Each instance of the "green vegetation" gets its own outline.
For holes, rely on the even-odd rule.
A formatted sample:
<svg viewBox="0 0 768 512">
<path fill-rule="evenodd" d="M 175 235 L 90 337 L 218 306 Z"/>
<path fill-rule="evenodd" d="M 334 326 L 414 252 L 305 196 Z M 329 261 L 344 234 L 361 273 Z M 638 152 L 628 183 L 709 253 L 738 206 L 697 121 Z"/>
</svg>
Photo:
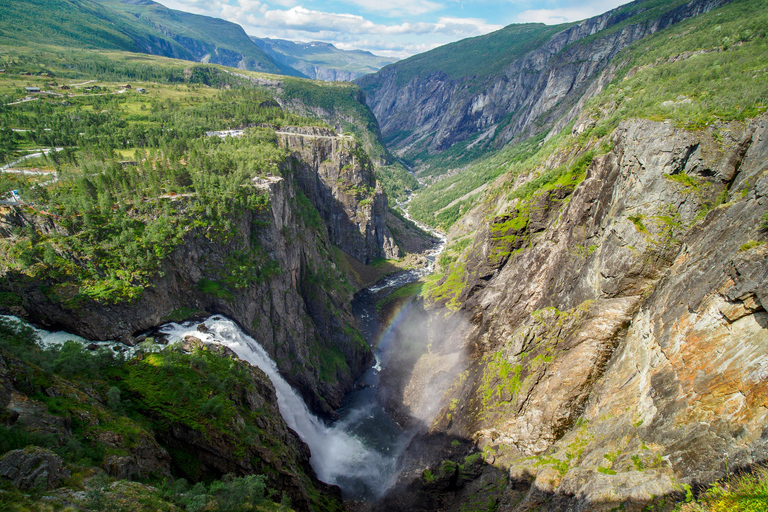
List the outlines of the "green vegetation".
<svg viewBox="0 0 768 512">
<path fill-rule="evenodd" d="M 756 247 L 759 247 L 766 244 L 765 243 L 764 241 L 749 240 L 749 241 L 745 243 L 739 247 L 739 252 L 744 252 Z"/>
<path fill-rule="evenodd" d="M 421 296 L 424 286 L 424 281 L 416 281 L 396 289 L 384 297 L 377 301 L 375 307 L 377 311 L 382 311 L 387 309 L 399 302 L 409 298 Z"/>
<path fill-rule="evenodd" d="M 246 69 L 297 75 L 298 72 L 286 66 L 279 66 L 259 48 L 253 44 L 240 26 L 223 20 L 169 9 L 157 3 L 127 3 L 105 0 L 30 0 L 23 3 L 15 3 L 4 6 L 4 16 L 0 22 L 0 44 L 23 45 L 47 44 L 71 48 L 86 48 L 149 53 L 193 61 L 197 61 L 208 53 L 211 61 L 235 66 L 239 63 Z"/>
<path fill-rule="evenodd" d="M 187 354 L 176 345 L 151 353 L 142 353 L 128 362 L 107 348 L 89 352 L 79 342 L 69 341 L 59 346 L 41 347 L 35 331 L 25 324 L 6 318 L 0 318 L 0 354 L 16 389 L 26 394 L 30 402 L 43 404 L 51 425 L 68 425 L 66 434 L 58 435 L 17 422 L 10 426 L 0 425 L 0 456 L 9 451 L 33 445 L 51 449 L 63 458 L 74 476 L 63 484 L 77 490 L 87 489 L 85 506 L 102 510 L 112 510 L 107 506 L 115 489 L 123 484 L 112 479 L 84 484 L 83 478 L 93 476 L 93 467 L 105 465 L 106 457 L 131 455 L 133 449 L 152 450 L 153 437 L 163 442 L 172 430 L 189 429 L 204 439 L 229 445 L 230 453 L 243 455 L 258 447 L 284 463 L 290 460 L 289 449 L 266 426 L 271 423 L 270 415 L 278 413 L 265 408 L 255 409 L 245 405 L 246 394 L 258 392 L 256 381 L 248 364 L 199 347 Z M 136 498 L 142 505 L 139 509 L 135 503 L 115 510 L 197 510 L 210 509 L 239 511 L 262 510 L 287 510 L 290 505 L 284 497 L 280 505 L 272 501 L 281 499 L 270 487 L 275 482 L 266 475 L 235 476 L 226 474 L 219 480 L 211 480 L 218 475 L 202 474 L 193 450 L 175 443 L 164 446 L 171 456 L 177 478 L 171 485 L 158 474 L 144 475 L 143 480 L 156 488 L 137 484 Z M 7 483 L 0 483 L 8 503 L 33 507 L 40 497 L 39 493 L 22 495 Z M 9 413 L 4 407 L 0 409 L 0 420 L 5 424 Z M 312 485 L 305 474 L 296 474 L 310 489 Z M 317 495 L 317 506 L 324 499 Z M 196 483 L 190 487 L 186 479 Z"/>
<path fill-rule="evenodd" d="M 408 209 L 410 215 L 416 220 L 431 226 L 447 229 L 462 215 L 474 206 L 481 195 L 481 189 L 502 174 L 516 168 L 537 152 L 541 138 L 535 138 L 523 143 L 514 145 L 503 151 L 486 157 L 475 163 L 468 169 L 453 176 L 442 180 L 420 191 L 411 202 Z M 457 211 L 456 215 L 444 214 L 442 218 L 436 218 L 448 209 L 450 204 Z M 445 166 L 436 165 L 436 169 L 446 169 Z"/>
<path fill-rule="evenodd" d="M 617 60 L 626 60 L 627 64 L 603 93 L 590 103 L 598 109 L 613 101 L 616 107 L 607 119 L 608 127 L 616 126 L 620 120 L 632 117 L 643 117 L 656 120 L 671 119 L 679 126 L 696 129 L 721 121 L 742 120 L 754 117 L 768 108 L 768 78 L 765 73 L 768 44 L 766 4 L 764 0 L 738 0 L 709 13 L 684 22 L 633 44 L 617 56 Z M 745 16 L 744 12 L 754 12 L 754 16 Z"/>
<path fill-rule="evenodd" d="M 482 400 L 482 408 L 485 413 L 498 406 L 499 403 L 513 400 L 522 387 L 521 376 L 524 366 L 519 362 L 523 358 L 515 358 L 514 362 L 509 360 L 502 350 L 484 356 L 485 365 L 482 382 L 479 392 Z"/>
<path fill-rule="evenodd" d="M 459 295 L 463 289 L 465 284 L 464 277 L 466 267 L 464 262 L 456 262 L 451 264 L 446 270 L 446 274 L 442 276 L 436 273 L 429 276 L 426 281 L 426 290 L 431 300 L 437 303 L 442 303 L 450 310 L 458 310 L 461 304 L 459 299 Z"/>
<path fill-rule="evenodd" d="M 768 500 L 768 474 L 764 468 L 751 474 L 745 474 L 739 477 L 730 477 L 724 481 L 715 483 L 701 496 L 697 500 L 693 500 L 690 491 L 686 502 L 691 504 L 683 506 L 680 510 L 712 512 L 759 512 L 764 511 Z"/>
<path fill-rule="evenodd" d="M 392 201 L 405 198 L 409 192 L 419 187 L 418 181 L 399 163 L 394 158 L 379 140 L 378 124 L 371 110 L 366 106 L 359 88 L 353 84 L 344 82 L 323 83 L 286 77 L 282 79 L 282 96 L 290 104 L 309 118 L 318 117 L 318 110 L 322 111 L 323 118 L 342 128 L 344 133 L 351 133 L 360 140 L 365 150 L 372 159 L 379 162 L 376 167 L 376 176 L 384 191 Z"/>
<path fill-rule="evenodd" d="M 145 31 L 158 30 L 170 36 L 198 58 L 204 53 L 209 54 L 209 61 L 250 70 L 301 76 L 296 70 L 276 63 L 262 50 L 252 42 L 240 25 L 218 18 L 205 16 L 167 8 L 159 3 L 130 3 L 117 0 L 97 0 L 104 6 L 140 23 Z"/>
<path fill-rule="evenodd" d="M 513 141 L 503 149 L 487 154 L 494 148 L 477 149 L 481 144 L 461 143 L 435 156 L 414 153 L 416 159 L 427 158 L 427 176 L 438 176 L 452 169 L 461 171 L 424 188 L 412 202 L 410 213 L 416 219 L 432 226 L 446 229 L 480 202 L 497 198 L 502 188 L 511 197 L 529 197 L 544 186 L 573 173 L 575 185 L 593 157 L 610 150 L 612 143 L 608 137 L 622 120 L 634 117 L 672 121 L 679 127 L 698 129 L 720 122 L 753 118 L 768 108 L 768 43 L 767 39 L 768 9 L 765 0 L 738 0 L 711 12 L 673 26 L 634 43 L 620 53 L 614 61 L 620 65 L 617 75 L 604 91 L 586 103 L 585 109 L 597 123 L 579 135 L 571 135 L 572 125 L 566 126 L 560 133 L 543 143 L 544 132 L 524 141 Z M 643 22 L 682 3 L 643 2 L 643 11 L 632 15 L 618 24 L 574 44 L 582 45 L 631 23 Z M 668 177 L 700 196 L 705 185 L 684 174 Z M 547 159 L 555 155 L 568 156 L 571 162 L 564 167 L 550 165 Z M 637 6 L 629 5 L 622 8 L 627 13 L 635 13 Z M 717 204 L 711 204 L 702 211 L 702 216 Z M 413 58 L 395 65 L 399 67 L 410 62 Z"/>
<path fill-rule="evenodd" d="M 163 36 L 159 32 L 143 27 L 131 19 L 91 1 L 77 2 L 66 0 L 31 0 L 23 3 L 15 2 L 4 5 L 4 15 L 0 24 L 0 44 L 27 44 L 34 42 L 81 48 L 116 49 L 130 51 L 138 51 L 142 48 L 152 48 L 151 38 L 155 37 L 180 54 L 182 58 L 193 59 L 192 55 L 177 43 Z"/>
<path fill-rule="evenodd" d="M 547 26 L 543 24 L 531 23 L 511 25 L 492 33 L 451 43 L 409 58 L 392 65 L 397 71 L 397 85 L 404 85 L 416 76 L 425 77 L 433 73 L 442 73 L 452 80 L 469 77 L 479 83 L 486 77 L 498 75 L 507 64 L 526 53 L 539 47 L 554 34 L 566 28 L 569 24 Z M 365 78 L 359 81 L 365 89 Z"/>
<path fill-rule="evenodd" d="M 74 53 L 70 59 L 55 51 L 41 55 L 15 49 L 4 56 L 7 67 L 0 86 L 16 79 L 26 69 L 48 69 L 46 80 L 93 74 L 124 79 L 142 75 L 161 81 L 143 84 L 151 91 L 145 95 L 130 89 L 119 94 L 115 82 L 99 82 L 102 93 L 69 95 L 66 102 L 52 96 L 16 105 L 0 105 L 5 125 L 23 131 L 10 142 L 15 148 L 6 152 L 6 159 L 16 158 L 25 143 L 33 147 L 64 147 L 64 151 L 52 152 L 38 164 L 57 173 L 57 178 L 15 175 L 2 181 L 2 193 L 15 188 L 26 202 L 21 208 L 31 215 L 45 215 L 56 223 L 57 229 L 38 232 L 28 225 L 0 246 L 0 254 L 8 268 L 27 278 L 46 282 L 46 296 L 72 306 L 88 300 L 112 303 L 135 300 L 162 270 L 162 261 L 187 237 L 196 232 L 218 241 L 231 238 L 233 221 L 247 212 L 265 212 L 269 200 L 265 189 L 251 186 L 252 178 L 279 174 L 286 153 L 278 147 L 273 128 L 248 128 L 242 138 L 205 137 L 206 131 L 256 125 L 315 124 L 319 122 L 283 112 L 271 95 L 216 66 L 166 67 L 150 59 L 114 59 L 97 55 L 87 61 L 88 52 Z M 214 270 L 214 278 L 198 282 L 199 290 L 227 300 L 235 290 L 272 276 L 280 270 L 254 239 L 231 253 L 224 268 Z M 18 299 L 15 290 L 3 290 L 5 302 Z M 218 91 L 203 84 L 227 85 L 228 90 Z"/>
</svg>

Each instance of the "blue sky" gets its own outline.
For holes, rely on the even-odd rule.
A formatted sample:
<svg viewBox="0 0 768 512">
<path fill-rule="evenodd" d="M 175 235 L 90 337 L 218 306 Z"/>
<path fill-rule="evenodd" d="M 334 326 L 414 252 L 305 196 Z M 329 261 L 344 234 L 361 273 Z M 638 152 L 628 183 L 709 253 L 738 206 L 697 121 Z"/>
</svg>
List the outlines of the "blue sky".
<svg viewBox="0 0 768 512">
<path fill-rule="evenodd" d="M 626 0 L 339 0 L 158 0 L 163 4 L 171 8 L 218 17 L 240 24 L 249 35 L 304 41 L 320 41 L 329 42 L 343 49 L 362 49 L 395 59 L 404 58 L 456 40 L 488 33 L 513 23 L 540 22 L 551 24 L 580 20 L 602 13 L 626 2 Z"/>
</svg>

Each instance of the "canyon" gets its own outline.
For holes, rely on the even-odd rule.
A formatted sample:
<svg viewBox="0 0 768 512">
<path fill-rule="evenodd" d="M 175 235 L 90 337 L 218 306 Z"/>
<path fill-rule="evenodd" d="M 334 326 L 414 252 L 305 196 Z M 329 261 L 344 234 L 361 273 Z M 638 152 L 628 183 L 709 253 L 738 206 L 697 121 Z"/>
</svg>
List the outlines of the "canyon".
<svg viewBox="0 0 768 512">
<path fill-rule="evenodd" d="M 280 154 L 276 165 L 237 186 L 263 194 L 264 202 L 229 213 L 226 233 L 216 233 L 217 223 L 192 223 L 138 297 L 118 301 L 87 297 L 74 302 L 50 292 L 65 276 L 34 277 L 14 259 L 13 244 L 29 238 L 31 246 L 73 234 L 61 218 L 25 204 L 0 206 L 0 234 L 4 240 L 1 311 L 50 330 L 65 330 L 95 341 L 116 340 L 139 350 L 109 385 L 52 375 L 4 346 L 0 351 L 0 419 L 4 428 L 57 434 L 63 441 L 50 449 L 12 450 L 0 462 L 0 473 L 23 489 L 40 475 L 20 477 L 9 468 L 27 464 L 50 468 L 45 485 L 61 504 L 76 503 L 59 488 L 77 466 L 56 458 L 66 439 L 86 439 L 109 447 L 98 468 L 113 479 L 180 477 L 196 480 L 260 474 L 298 510 L 486 510 L 515 511 L 666 510 L 723 478 L 757 469 L 768 461 L 768 126 L 763 29 L 743 27 L 743 11 L 758 0 L 695 0 L 670 4 L 638 1 L 585 21 L 558 27 L 520 26 L 499 33 L 522 38 L 487 77 L 472 69 L 414 72 L 432 58 L 439 68 L 443 49 L 391 65 L 348 86 L 297 85 L 289 80 L 221 71 L 275 97 L 257 106 L 284 117 L 250 126 Z M 376 408 L 373 424 L 395 422 L 383 485 L 354 494 L 350 475 L 330 471 L 315 455 L 351 431 L 352 399 L 362 393 Z M 152 401 L 154 371 L 177 363 L 211 390 L 204 427 Z M 483 173 L 491 177 L 430 212 L 433 229 L 441 212 L 459 203 L 456 218 L 445 224 L 444 250 L 428 255 L 440 239 L 410 221 L 407 208 L 432 192 L 431 184 Z M 230 373 L 243 378 L 220 395 L 235 410 L 217 424 L 218 378 Z M 390 173 L 396 156 L 412 167 L 422 186 L 415 193 Z M 689 77 L 714 76 L 733 87 L 700 91 Z M 167 195 L 168 206 L 185 215 L 192 211 L 191 195 Z M 133 417 L 110 402 L 111 386 L 132 399 Z M 64 413 L 49 404 L 66 396 L 78 398 Z M 493 38 L 484 36 L 452 47 L 461 51 Z M 271 376 L 241 360 L 266 362 Z M 386 273 L 407 277 L 372 286 Z M 163 349 L 172 330 L 179 344 Z M 684 95 L 668 83 L 686 81 Z M 247 265 L 250 277 L 231 281 Z M 20 333 L 2 325 L 9 340 Z M 130 425 L 130 437 L 114 425 Z M 277 405 L 290 394 L 293 406 Z"/>
</svg>

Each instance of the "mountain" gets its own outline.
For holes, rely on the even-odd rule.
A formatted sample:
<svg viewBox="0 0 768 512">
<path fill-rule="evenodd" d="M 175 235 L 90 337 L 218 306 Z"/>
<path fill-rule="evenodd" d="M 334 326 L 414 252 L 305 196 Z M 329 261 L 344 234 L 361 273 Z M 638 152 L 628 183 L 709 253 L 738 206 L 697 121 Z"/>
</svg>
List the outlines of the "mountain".
<svg viewBox="0 0 768 512">
<path fill-rule="evenodd" d="M 297 42 L 279 39 L 261 38 L 251 36 L 252 41 L 277 62 L 298 70 L 310 78 L 328 81 L 351 81 L 364 75 L 378 71 L 381 67 L 393 63 L 392 59 L 377 56 L 367 51 L 359 50 L 340 50 L 331 44 L 320 42 Z"/>
<path fill-rule="evenodd" d="M 391 385 L 387 397 L 394 416 L 425 428 L 406 455 L 400 480 L 374 511 L 478 510 L 604 512 L 615 510 L 737 510 L 749 503 L 764 510 L 767 498 L 760 492 L 720 501 L 722 490 L 753 470 L 764 483 L 768 448 L 765 420 L 768 325 L 768 88 L 768 4 L 763 0 L 737 0 L 717 6 L 695 1 L 659 12 L 655 2 L 640 2 L 564 29 L 543 45 L 553 53 L 534 51 L 539 68 L 529 68 L 533 87 L 507 128 L 518 135 L 497 150 L 473 153 L 458 169 L 461 141 L 425 161 L 440 179 L 418 191 L 408 212 L 446 230 L 446 248 L 437 261 L 438 269 L 397 312 L 399 325 L 410 325 L 381 379 Z M 493 91 L 476 92 L 465 77 L 425 70 L 437 101 L 476 102 L 479 118 L 494 111 Z M 606 26 L 556 52 L 551 42 L 602 21 Z M 504 86 L 516 64 L 478 82 Z M 468 86 L 445 99 L 438 94 L 451 79 Z M 422 77 L 406 77 L 401 87 L 415 91 L 428 82 Z M 625 25 L 606 22 L 622 13 L 633 13 Z M 434 117 L 462 114 L 436 109 Z M 426 310 L 412 313 L 419 296 Z M 418 102 L 400 90 L 403 102 Z"/>
<path fill-rule="evenodd" d="M 96 0 L 104 6 L 129 15 L 144 25 L 160 32 L 172 39 L 188 50 L 199 62 L 208 62 L 243 69 L 296 76 L 304 76 L 292 68 L 275 62 L 248 38 L 241 26 L 221 19 L 170 9 L 151 0 Z"/>
<path fill-rule="evenodd" d="M 768 0 L 664 2 L 645 0 L 581 22 L 559 26 L 517 25 L 391 65 L 354 83 L 323 82 L 127 52 L 3 45 L 0 146 L 8 163 L 32 149 L 65 148 L 22 160 L 0 178 L 0 310 L 51 329 L 68 328 L 91 339 L 118 338 L 105 352 L 95 341 L 46 348 L 34 342 L 32 330 L 0 317 L 0 487 L 13 508 L 106 508 L 105 502 L 133 510 L 258 508 L 299 510 L 576 512 L 766 510 L 768 444 Z M 260 345 L 310 409 L 328 419 L 305 446 L 278 417 L 274 393 L 265 378 L 220 348 L 205 349 L 198 340 L 219 329 L 199 315 L 228 316 L 226 328 L 241 347 Z M 375 482 L 368 502 L 316 481 L 313 470 L 328 464 L 341 468 L 330 481 L 354 489 L 362 472 Z M 427 253 L 408 215 L 443 230 L 440 252 Z M 379 127 L 368 98 L 393 149 L 418 165 L 420 187 L 381 144 Z M 187 320 L 183 341 L 170 346 L 159 323 Z M 342 443 L 328 431 L 355 434 Z M 283 495 L 281 506 L 258 502 Z M 304 406 L 293 401 L 285 421 Z M 386 285 L 416 279 L 398 289 Z"/>
<path fill-rule="evenodd" d="M 194 56 L 185 48 L 156 30 L 152 30 L 121 14 L 90 0 L 31 0 L 26 2 L 14 1 L 5 3 L 0 18 L 0 41 L 9 45 L 48 44 L 80 48 L 112 49 L 153 54 L 194 61 Z"/>
<path fill-rule="evenodd" d="M 188 60 L 223 64 L 243 69 L 298 76 L 302 74 L 289 67 L 277 64 L 250 41 L 241 26 L 223 20 L 169 9 L 155 2 L 140 0 L 132 2 L 79 0 L 33 0 L 26 2 L 11 1 L 5 6 L 0 21 L 0 40 L 7 44 L 44 44 L 83 48 L 125 50 Z"/>
<path fill-rule="evenodd" d="M 457 167 L 466 163 L 467 158 L 500 148 L 513 140 L 517 142 L 565 124 L 573 118 L 578 109 L 571 110 L 581 98 L 585 99 L 600 89 L 602 83 L 610 81 L 612 69 L 608 66 L 621 49 L 648 35 L 724 4 L 728 0 L 706 0 L 665 2 L 658 0 L 639 0 L 573 25 L 547 26 L 534 24 L 512 25 L 494 33 L 450 44 L 385 67 L 375 74 L 361 78 L 357 82 L 365 92 L 368 103 L 381 123 L 381 131 L 390 148 L 411 164 L 425 171 L 438 155 L 454 147 L 448 161 L 437 166 L 444 172 L 454 159 Z"/>
</svg>

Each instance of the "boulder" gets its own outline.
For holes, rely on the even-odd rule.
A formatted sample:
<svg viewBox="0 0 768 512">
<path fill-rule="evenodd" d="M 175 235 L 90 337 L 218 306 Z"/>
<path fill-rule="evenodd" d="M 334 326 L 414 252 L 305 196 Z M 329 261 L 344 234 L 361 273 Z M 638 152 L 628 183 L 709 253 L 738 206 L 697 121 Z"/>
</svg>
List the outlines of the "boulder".
<svg viewBox="0 0 768 512">
<path fill-rule="evenodd" d="M 37 489 L 42 490 L 49 490 L 58 487 L 62 480 L 68 479 L 72 475 L 64 466 L 63 459 L 51 451 L 43 448 L 32 446 L 24 449 L 12 450 L 0 459 L 0 477 L 10 480 L 13 485 L 23 490 Z"/>
</svg>

